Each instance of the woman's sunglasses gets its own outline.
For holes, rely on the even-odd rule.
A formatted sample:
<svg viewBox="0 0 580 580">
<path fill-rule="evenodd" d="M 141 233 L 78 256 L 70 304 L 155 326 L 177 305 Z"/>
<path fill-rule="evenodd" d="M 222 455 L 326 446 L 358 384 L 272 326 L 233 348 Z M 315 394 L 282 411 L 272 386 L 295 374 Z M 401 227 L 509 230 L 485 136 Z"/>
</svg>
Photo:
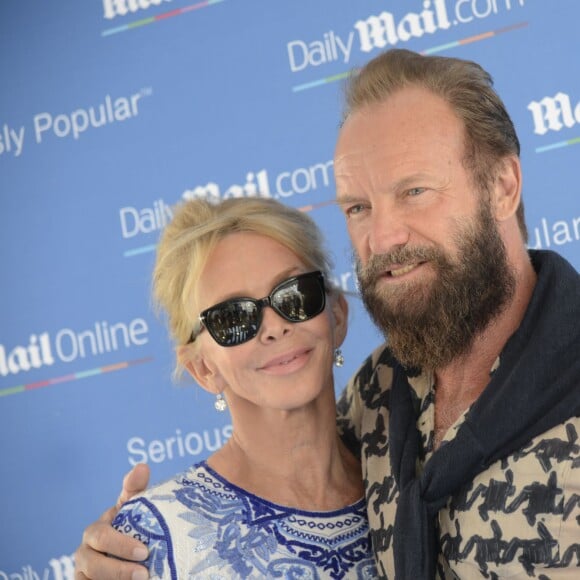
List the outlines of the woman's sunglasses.
<svg viewBox="0 0 580 580">
<path fill-rule="evenodd" d="M 190 342 L 193 342 L 205 327 L 216 342 L 221 346 L 228 347 L 242 344 L 254 338 L 257 334 L 263 318 L 263 308 L 268 305 L 279 315 L 286 320 L 293 323 L 303 322 L 312 319 L 324 310 L 326 301 L 324 278 L 322 272 L 315 271 L 289 278 L 276 286 L 269 295 L 259 300 L 243 297 L 230 299 L 217 304 L 201 312 L 198 323 L 191 336 Z"/>
</svg>

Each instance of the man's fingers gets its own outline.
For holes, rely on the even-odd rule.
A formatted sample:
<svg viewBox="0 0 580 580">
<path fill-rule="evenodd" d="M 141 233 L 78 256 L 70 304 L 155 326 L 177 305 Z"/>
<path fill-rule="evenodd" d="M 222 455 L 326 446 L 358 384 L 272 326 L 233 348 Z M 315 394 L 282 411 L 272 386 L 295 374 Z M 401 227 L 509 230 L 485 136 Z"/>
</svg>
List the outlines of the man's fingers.
<svg viewBox="0 0 580 580">
<path fill-rule="evenodd" d="M 145 464 L 137 464 L 125 477 L 123 481 L 123 487 L 120 495 L 117 501 L 117 510 L 124 503 L 140 492 L 145 491 L 149 482 L 150 474 L 149 466 Z"/>
<path fill-rule="evenodd" d="M 82 543 L 75 553 L 75 580 L 147 580 L 149 571 L 143 566 L 132 562 L 141 562 L 148 557 L 148 548 L 140 542 L 115 530 L 111 524 L 121 505 L 130 499 L 136 494 L 145 490 L 149 480 L 149 467 L 144 464 L 138 464 L 124 477 L 122 490 L 116 504 L 101 515 L 98 521 L 88 526 L 84 532 Z"/>
<path fill-rule="evenodd" d="M 106 524 L 110 525 L 118 511 L 118 506 L 113 506 L 106 511 L 99 517 L 98 522 L 106 523 Z M 87 530 L 89 529 L 88 527 Z"/>
<path fill-rule="evenodd" d="M 143 566 L 136 564 L 125 562 L 96 553 L 90 549 L 87 545 L 83 544 L 79 548 L 75 554 L 75 580 L 148 580 L 148 570 Z"/>
<path fill-rule="evenodd" d="M 145 560 L 148 556 L 148 551 L 145 545 L 135 539 L 125 535 L 112 528 L 107 522 L 99 521 L 88 526 L 83 535 L 83 539 L 80 549 L 82 562 L 87 561 L 89 556 L 96 558 L 96 553 L 100 552 L 104 554 L 108 554 L 124 560 L 139 561 Z M 79 570 L 87 574 L 90 579 L 94 577 L 86 572 L 83 566 L 79 566 Z M 104 560 L 107 557 L 102 556 Z"/>
<path fill-rule="evenodd" d="M 134 563 L 122 561 L 116 558 L 126 560 L 141 561 L 147 558 L 148 552 L 147 548 L 136 540 L 118 532 L 104 521 L 99 521 L 90 525 L 83 534 L 83 541 L 75 553 L 75 580 L 147 580 L 148 572 L 145 567 Z M 117 557 L 115 558 L 108 557 L 106 553 Z M 112 508 L 109 512 L 117 511 Z"/>
</svg>

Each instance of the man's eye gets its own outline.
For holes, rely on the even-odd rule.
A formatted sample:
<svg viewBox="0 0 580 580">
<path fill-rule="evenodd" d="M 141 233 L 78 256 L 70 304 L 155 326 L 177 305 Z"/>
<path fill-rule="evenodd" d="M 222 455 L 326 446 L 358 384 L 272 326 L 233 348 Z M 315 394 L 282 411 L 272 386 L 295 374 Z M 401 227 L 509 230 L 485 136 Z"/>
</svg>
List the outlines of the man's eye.
<svg viewBox="0 0 580 580">
<path fill-rule="evenodd" d="M 416 188 L 412 188 L 407 191 L 407 195 L 412 196 L 416 196 L 421 194 L 427 189 L 423 187 L 414 187 Z"/>
<path fill-rule="evenodd" d="M 356 204 L 346 207 L 345 207 L 344 211 L 346 216 L 349 217 L 356 215 L 362 212 L 364 208 L 363 204 Z"/>
</svg>

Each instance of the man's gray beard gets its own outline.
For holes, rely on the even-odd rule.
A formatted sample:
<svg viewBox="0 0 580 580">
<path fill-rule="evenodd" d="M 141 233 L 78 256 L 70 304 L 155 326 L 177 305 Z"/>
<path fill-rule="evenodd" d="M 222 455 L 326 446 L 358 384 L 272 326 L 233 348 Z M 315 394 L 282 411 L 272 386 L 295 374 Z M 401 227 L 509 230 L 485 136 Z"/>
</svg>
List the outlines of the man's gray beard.
<svg viewBox="0 0 580 580">
<path fill-rule="evenodd" d="M 357 258 L 357 269 L 363 301 L 374 322 L 382 331 L 393 354 L 405 366 L 428 370 L 441 368 L 469 350 L 475 338 L 505 307 L 512 299 L 515 289 L 515 276 L 508 263 L 506 251 L 488 202 L 482 200 L 479 211 L 475 218 L 465 225 L 459 225 L 453 236 L 458 250 L 457 260 L 451 260 L 439 247 L 402 247 L 387 254 L 372 256 L 365 268 Z M 393 265 L 410 263 L 429 260 L 429 265 L 435 270 L 436 278 L 433 282 L 401 282 L 377 288 L 377 279 Z"/>
</svg>

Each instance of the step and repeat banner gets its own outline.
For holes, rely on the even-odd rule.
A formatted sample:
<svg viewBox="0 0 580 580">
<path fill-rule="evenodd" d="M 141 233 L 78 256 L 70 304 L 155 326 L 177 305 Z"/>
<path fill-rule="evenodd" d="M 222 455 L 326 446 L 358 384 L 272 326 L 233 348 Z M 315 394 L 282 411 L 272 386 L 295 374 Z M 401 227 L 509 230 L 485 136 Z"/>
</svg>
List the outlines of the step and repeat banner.
<svg viewBox="0 0 580 580">
<path fill-rule="evenodd" d="M 579 4 L 577 0 L 303 0 L 102 0 L 78 1 L 4 0 L 0 5 L 0 580 L 73 579 L 73 555 L 85 526 L 115 501 L 123 474 L 137 462 L 149 462 L 155 483 L 216 451 L 232 433 L 228 415 L 214 412 L 213 399 L 191 381 L 172 383 L 173 350 L 163 321 L 151 311 L 150 278 L 158 236 L 172 216 L 172 207 L 182 199 L 204 197 L 215 200 L 235 196 L 270 196 L 309 212 L 323 230 L 335 261 L 335 280 L 346 290 L 355 292 L 351 251 L 341 213 L 334 205 L 333 150 L 341 113 L 343 83 L 347 73 L 390 46 L 476 60 L 491 72 L 518 129 L 523 148 L 524 192 L 531 247 L 555 249 L 580 269 L 580 68 Z M 335 373 L 337 392 L 380 339 L 357 298 L 351 298 L 350 333 L 344 347 L 346 365 Z"/>
</svg>

